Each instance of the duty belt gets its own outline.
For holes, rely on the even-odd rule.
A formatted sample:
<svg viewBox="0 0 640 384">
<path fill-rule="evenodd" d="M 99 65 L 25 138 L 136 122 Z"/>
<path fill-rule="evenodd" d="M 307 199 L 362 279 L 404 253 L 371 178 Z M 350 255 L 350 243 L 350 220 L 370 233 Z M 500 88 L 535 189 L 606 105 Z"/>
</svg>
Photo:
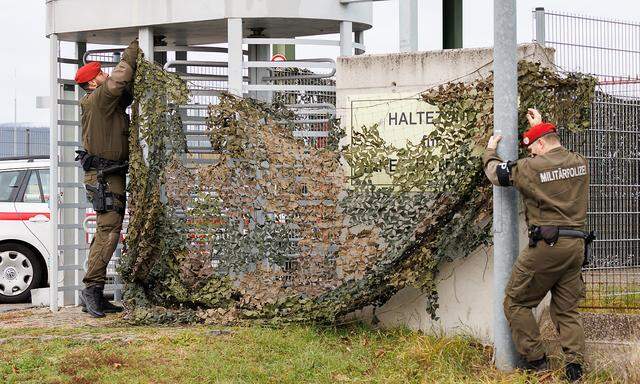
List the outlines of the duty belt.
<svg viewBox="0 0 640 384">
<path fill-rule="evenodd" d="M 587 232 L 570 228 L 563 228 L 555 226 L 531 226 L 528 231 L 529 241 L 529 247 L 536 247 L 538 241 L 543 240 L 550 246 L 554 246 L 560 237 L 581 238 L 585 240 L 585 249 L 583 266 L 588 265 L 589 248 L 590 244 L 596 239 L 596 231 Z"/>
<path fill-rule="evenodd" d="M 115 161 L 89 154 L 83 150 L 77 150 L 76 161 L 80 161 L 82 168 L 86 171 L 93 170 L 97 171 L 97 185 L 85 185 L 87 191 L 92 192 L 92 201 L 94 212 L 101 213 L 115 211 L 121 214 L 125 214 L 126 196 L 108 191 L 106 176 L 114 174 L 126 175 L 128 168 L 128 161 Z M 115 204 L 116 199 L 122 204 Z"/>
<path fill-rule="evenodd" d="M 121 173 L 126 174 L 128 167 L 128 161 L 116 161 L 103 158 L 99 156 L 89 154 L 84 150 L 76 150 L 76 156 L 75 160 L 80 162 L 81 166 L 85 171 L 94 170 L 101 172 L 105 175 L 116 173 Z"/>
</svg>

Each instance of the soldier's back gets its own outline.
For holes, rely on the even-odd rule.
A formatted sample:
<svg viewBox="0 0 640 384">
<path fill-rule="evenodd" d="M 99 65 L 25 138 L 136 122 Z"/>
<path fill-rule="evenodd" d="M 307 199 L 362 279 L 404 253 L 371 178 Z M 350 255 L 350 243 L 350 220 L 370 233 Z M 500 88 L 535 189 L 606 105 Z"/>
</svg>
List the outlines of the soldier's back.
<svg viewBox="0 0 640 384">
<path fill-rule="evenodd" d="M 564 227 L 583 228 L 585 224 L 588 202 L 589 177 L 586 159 L 580 155 L 570 151 L 563 147 L 557 147 L 544 154 L 529 158 L 518 160 L 517 165 L 518 181 L 516 185 L 522 193 L 526 208 L 528 225 L 554 225 Z"/>
</svg>

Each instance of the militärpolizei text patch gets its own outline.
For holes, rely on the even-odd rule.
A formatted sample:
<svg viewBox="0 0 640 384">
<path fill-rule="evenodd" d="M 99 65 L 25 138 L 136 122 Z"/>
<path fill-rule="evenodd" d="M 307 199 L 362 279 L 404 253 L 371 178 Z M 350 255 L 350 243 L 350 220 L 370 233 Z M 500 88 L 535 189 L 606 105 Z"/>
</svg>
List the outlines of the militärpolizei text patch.
<svg viewBox="0 0 640 384">
<path fill-rule="evenodd" d="M 542 183 L 566 179 L 576 177 L 583 176 L 587 174 L 587 169 L 585 165 L 584 165 L 567 168 L 560 168 L 553 170 L 546 171 L 539 173 L 540 179 Z"/>
</svg>

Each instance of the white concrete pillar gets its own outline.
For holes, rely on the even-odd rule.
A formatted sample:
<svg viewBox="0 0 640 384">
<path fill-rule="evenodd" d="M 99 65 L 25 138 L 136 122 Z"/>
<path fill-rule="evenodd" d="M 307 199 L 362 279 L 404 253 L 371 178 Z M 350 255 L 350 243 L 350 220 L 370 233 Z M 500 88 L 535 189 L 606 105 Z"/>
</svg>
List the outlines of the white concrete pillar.
<svg viewBox="0 0 640 384">
<path fill-rule="evenodd" d="M 145 58 L 149 61 L 153 61 L 153 51 L 154 47 L 153 32 L 152 28 L 148 27 L 144 27 L 139 29 L 139 46 L 143 53 Z M 148 165 L 149 145 L 145 141 L 141 141 L 141 146 L 143 153 L 143 158 Z"/>
<path fill-rule="evenodd" d="M 353 23 L 349 21 L 342 21 L 340 24 L 340 56 L 353 56 Z"/>
<path fill-rule="evenodd" d="M 154 51 L 154 47 L 153 32 L 152 28 L 148 27 L 144 27 L 139 29 L 139 47 L 143 52 L 147 60 L 153 61 L 154 57 L 153 55 Z"/>
<path fill-rule="evenodd" d="M 417 0 L 399 0 L 399 48 L 400 52 L 416 52 L 418 49 L 418 7 Z"/>
<path fill-rule="evenodd" d="M 242 41 L 243 37 L 242 22 L 242 18 L 230 18 L 227 20 L 228 28 L 228 91 L 232 94 L 241 97 L 243 96 L 243 60 Z"/>
</svg>

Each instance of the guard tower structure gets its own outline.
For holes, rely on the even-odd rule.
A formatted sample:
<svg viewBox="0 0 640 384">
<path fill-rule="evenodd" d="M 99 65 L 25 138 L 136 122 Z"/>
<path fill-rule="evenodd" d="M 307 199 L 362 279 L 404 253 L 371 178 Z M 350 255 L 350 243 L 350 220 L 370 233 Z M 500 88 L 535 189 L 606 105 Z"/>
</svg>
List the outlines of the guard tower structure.
<svg viewBox="0 0 640 384">
<path fill-rule="evenodd" d="M 281 62 L 271 61 L 271 45 L 335 46 L 341 56 L 364 53 L 363 32 L 371 27 L 372 2 L 344 2 L 339 0 L 47 0 L 47 36 L 50 40 L 50 93 L 51 97 L 50 136 L 51 169 L 50 188 L 51 225 L 54 229 L 49 251 L 50 308 L 55 311 L 59 304 L 79 304 L 78 292 L 84 272 L 92 221 L 84 190 L 82 170 L 74 160 L 75 150 L 81 147 L 81 135 L 79 101 L 83 94 L 72 79 L 76 69 L 87 61 L 101 61 L 104 69 L 113 67 L 118 60 L 122 47 L 137 37 L 145 56 L 180 74 L 189 86 L 192 96 L 189 105 L 180 106 L 190 151 L 206 153 L 208 142 L 204 136 L 204 114 L 209 103 L 215 103 L 220 92 L 225 91 L 236 95 L 268 100 L 276 93 L 303 94 L 314 97 L 293 97 L 290 107 L 296 111 L 298 116 L 296 135 L 309 140 L 318 140 L 329 133 L 320 129 L 335 113 L 335 103 L 330 102 L 331 92 L 335 96 L 335 60 L 328 58 L 319 58 Z M 338 33 L 339 40 L 311 39 L 303 37 Z M 118 291 L 116 275 L 113 285 L 105 287 Z M 297 68 L 292 74 L 285 71 Z"/>
</svg>

